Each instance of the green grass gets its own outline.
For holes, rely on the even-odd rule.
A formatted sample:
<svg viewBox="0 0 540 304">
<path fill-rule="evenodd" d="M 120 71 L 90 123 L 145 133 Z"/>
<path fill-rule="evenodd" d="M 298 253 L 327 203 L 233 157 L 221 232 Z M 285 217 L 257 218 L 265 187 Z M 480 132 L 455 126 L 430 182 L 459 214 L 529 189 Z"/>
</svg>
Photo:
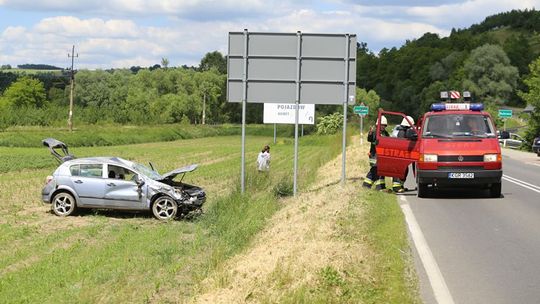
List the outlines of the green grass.
<svg viewBox="0 0 540 304">
<path fill-rule="evenodd" d="M 66 143 L 70 148 L 70 152 L 77 157 L 100 156 L 118 156 L 131 159 L 136 159 L 143 155 L 151 154 L 154 149 L 174 155 L 180 154 L 195 155 L 190 161 L 199 162 L 202 154 L 206 154 L 203 159 L 211 158 L 211 150 L 204 151 L 192 146 L 200 138 L 206 138 L 218 136 L 223 139 L 207 139 L 212 142 L 219 142 L 228 147 L 232 142 L 239 147 L 234 153 L 239 153 L 241 127 L 237 125 L 213 126 L 205 126 L 164 125 L 142 127 L 124 126 L 86 127 L 82 130 L 71 132 L 54 128 L 27 127 L 21 128 L 13 128 L 9 131 L 0 133 L 0 173 L 26 169 L 36 169 L 47 168 L 52 170 L 56 166 L 56 162 L 45 147 L 41 145 L 41 140 L 48 137 L 53 137 Z M 260 125 L 251 125 L 246 127 L 246 135 L 265 135 L 269 136 L 274 133 L 272 126 Z M 179 140 L 184 138 L 183 144 L 166 145 L 161 143 L 151 144 L 155 142 Z M 292 140 L 280 134 L 278 138 L 279 142 L 287 145 L 292 144 Z M 146 163 L 149 161 L 160 162 L 155 158 L 147 157 L 140 160 Z M 262 144 L 271 144 L 273 139 L 269 138 Z M 170 166 L 159 164 L 158 168 L 164 169 Z M 281 133 L 288 133 L 287 128 L 281 128 Z M 262 147 L 256 146 L 251 148 L 256 151 Z M 136 143 L 147 143 L 139 145 L 131 145 Z M 304 139 L 309 141 L 309 136 Z"/>
<path fill-rule="evenodd" d="M 42 147 L 41 141 L 46 138 L 51 137 L 55 138 L 65 143 L 70 147 L 97 146 L 109 146 L 153 142 L 173 141 L 183 139 L 190 139 L 215 136 L 237 135 L 241 135 L 241 125 L 200 125 L 170 124 L 168 125 L 143 126 L 109 125 L 102 126 L 87 125 L 79 126 L 71 132 L 65 128 L 43 127 L 10 127 L 5 131 L 0 133 L 0 147 Z M 273 126 L 269 125 L 248 125 L 246 128 L 246 135 L 273 136 Z M 279 137 L 288 136 L 290 127 L 278 127 Z"/>
<path fill-rule="evenodd" d="M 373 280 L 369 283 L 366 295 L 366 303 L 419 303 L 416 284 L 416 276 L 414 272 L 411 252 L 408 243 L 405 220 L 395 195 L 377 192 L 369 191 L 361 194 L 365 199 L 366 213 L 363 218 L 366 222 L 363 233 L 367 235 L 369 243 L 376 254 Z"/>
<path fill-rule="evenodd" d="M 260 148 L 271 141 L 271 137 L 247 136 L 247 194 L 241 195 L 237 192 L 240 161 L 240 138 L 236 136 L 225 136 L 156 143 L 102 147 L 81 147 L 73 150 L 79 156 L 100 155 L 115 155 L 143 162 L 151 160 L 162 172 L 196 161 L 202 165 L 199 169 L 186 177 L 187 181 L 204 187 L 209 193 L 204 215 L 192 221 L 181 220 L 160 224 L 147 213 L 100 211 L 83 212 L 77 216 L 62 218 L 52 215 L 40 201 L 39 195 L 44 179 L 55 166 L 51 158 L 41 170 L 25 164 L 0 175 L 0 303 L 36 302 L 45 303 L 101 302 L 114 303 L 153 302 L 182 302 L 192 295 L 197 284 L 222 265 L 225 260 L 245 248 L 281 205 L 270 189 L 292 172 L 293 142 L 284 138 L 272 147 L 272 167 L 268 176 L 256 172 L 254 163 Z M 333 158 L 341 151 L 340 136 L 304 137 L 300 143 L 299 189 L 304 189 L 320 165 Z M 30 158 L 47 151 L 33 148 L 17 148 L 17 152 Z M 5 160 L 8 167 L 15 168 L 18 158 Z"/>
<path fill-rule="evenodd" d="M 349 256 L 349 261 L 337 269 L 332 266 L 327 266 L 320 269 L 317 274 L 316 284 L 305 284 L 287 294 L 278 301 L 282 303 L 393 303 L 400 304 L 421 302 L 417 291 L 416 280 L 402 212 L 396 201 L 396 196 L 392 194 L 362 190 L 356 198 L 346 203 L 345 209 L 338 221 L 338 230 L 337 234 L 341 240 L 350 246 L 354 246 L 359 243 L 366 243 L 368 248 L 363 254 Z M 279 276 L 286 281 L 288 280 L 285 272 Z"/>
</svg>

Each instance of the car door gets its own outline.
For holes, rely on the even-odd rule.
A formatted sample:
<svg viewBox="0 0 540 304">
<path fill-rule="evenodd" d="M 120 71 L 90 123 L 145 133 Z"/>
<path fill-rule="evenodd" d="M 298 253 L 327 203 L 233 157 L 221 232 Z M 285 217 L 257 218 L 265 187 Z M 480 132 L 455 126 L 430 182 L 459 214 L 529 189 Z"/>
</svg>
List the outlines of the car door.
<svg viewBox="0 0 540 304">
<path fill-rule="evenodd" d="M 104 198 L 105 202 L 108 206 L 113 208 L 137 210 L 146 209 L 146 207 L 143 201 L 145 187 L 140 187 L 136 182 L 138 174 L 131 170 L 122 166 L 117 165 L 107 164 L 106 172 L 108 172 L 106 180 L 105 194 Z"/>
<path fill-rule="evenodd" d="M 105 181 L 103 177 L 103 164 L 75 164 L 70 167 L 72 185 L 79 199 L 78 204 L 82 206 L 92 206 L 99 207 L 103 206 L 104 201 L 103 200 L 105 188 Z"/>
<path fill-rule="evenodd" d="M 380 176 L 394 177 L 404 179 L 407 167 L 412 163 L 417 161 L 419 157 L 419 146 L 418 133 L 417 129 L 413 123 L 407 119 L 404 113 L 384 111 L 380 110 L 378 116 L 378 121 L 380 121 L 382 115 L 384 115 L 388 121 L 388 125 L 399 124 L 405 118 L 413 128 L 407 133 L 416 135 L 411 138 L 401 138 L 381 135 L 381 125 L 377 124 L 376 132 L 377 136 L 376 143 L 377 167 L 377 174 Z"/>
</svg>

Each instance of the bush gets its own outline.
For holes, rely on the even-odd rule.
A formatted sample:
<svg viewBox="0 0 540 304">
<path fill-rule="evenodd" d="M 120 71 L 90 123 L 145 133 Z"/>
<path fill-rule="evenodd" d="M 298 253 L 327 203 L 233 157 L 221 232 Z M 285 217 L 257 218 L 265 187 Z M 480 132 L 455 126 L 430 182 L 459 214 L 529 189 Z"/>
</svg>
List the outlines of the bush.
<svg viewBox="0 0 540 304">
<path fill-rule="evenodd" d="M 285 197 L 294 195 L 293 190 L 293 181 L 290 180 L 290 177 L 286 177 L 282 179 L 273 187 L 273 192 L 276 197 Z"/>
<path fill-rule="evenodd" d="M 343 124 L 343 116 L 339 113 L 334 113 L 321 117 L 317 125 L 317 134 L 322 135 L 335 134 L 339 130 L 340 130 Z"/>
</svg>

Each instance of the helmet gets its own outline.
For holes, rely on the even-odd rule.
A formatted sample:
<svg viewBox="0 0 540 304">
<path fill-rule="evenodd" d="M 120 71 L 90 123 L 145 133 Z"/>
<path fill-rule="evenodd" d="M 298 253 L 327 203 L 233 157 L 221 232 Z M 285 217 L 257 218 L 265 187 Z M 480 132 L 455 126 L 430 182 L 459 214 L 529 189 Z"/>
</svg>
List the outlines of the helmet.
<svg viewBox="0 0 540 304">
<path fill-rule="evenodd" d="M 407 116 L 405 119 L 404 117 L 400 125 L 406 127 L 411 127 L 410 122 L 409 124 L 409 120 L 413 125 L 415 123 L 413 118 L 411 116 Z"/>
<path fill-rule="evenodd" d="M 380 120 L 381 124 L 383 125 L 387 125 L 387 120 L 385 116 L 381 115 Z M 378 120 L 377 123 L 378 124 L 379 124 Z"/>
</svg>

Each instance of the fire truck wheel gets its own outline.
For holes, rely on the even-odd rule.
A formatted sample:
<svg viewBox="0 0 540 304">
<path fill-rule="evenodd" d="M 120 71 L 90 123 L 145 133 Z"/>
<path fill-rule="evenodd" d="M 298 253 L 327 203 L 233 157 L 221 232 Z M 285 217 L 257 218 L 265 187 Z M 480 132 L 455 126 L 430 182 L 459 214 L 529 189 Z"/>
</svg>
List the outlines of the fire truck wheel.
<svg viewBox="0 0 540 304">
<path fill-rule="evenodd" d="M 490 197 L 495 198 L 499 198 L 501 195 L 501 182 L 497 183 L 492 184 L 492 185 L 490 189 Z"/>
<path fill-rule="evenodd" d="M 418 196 L 419 198 L 423 198 L 427 197 L 428 187 L 428 185 L 423 183 L 419 183 L 418 186 Z"/>
</svg>

